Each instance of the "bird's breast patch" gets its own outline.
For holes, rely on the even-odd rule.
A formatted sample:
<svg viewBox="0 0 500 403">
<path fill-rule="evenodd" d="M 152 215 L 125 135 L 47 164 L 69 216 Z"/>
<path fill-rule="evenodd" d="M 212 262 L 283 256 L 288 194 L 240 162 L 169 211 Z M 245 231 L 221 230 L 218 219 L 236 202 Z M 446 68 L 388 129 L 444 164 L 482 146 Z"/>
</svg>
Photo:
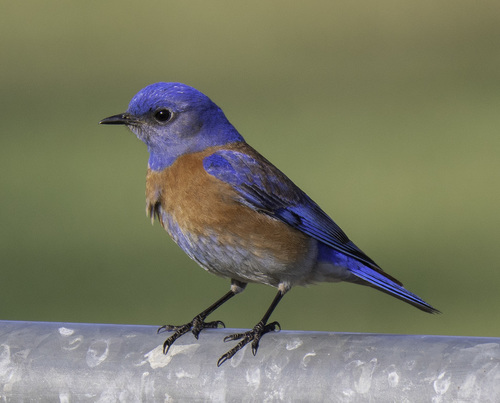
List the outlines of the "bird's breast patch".
<svg viewBox="0 0 500 403">
<path fill-rule="evenodd" d="M 149 206 L 161 206 L 162 212 L 168 216 L 169 223 L 159 217 L 162 223 L 174 238 L 172 229 L 167 226 L 174 224 L 177 230 L 189 235 L 193 241 L 197 237 L 217 237 L 217 242 L 228 247 L 242 247 L 249 248 L 257 254 L 270 254 L 285 265 L 302 260 L 304 256 L 310 256 L 311 241 L 308 236 L 286 224 L 267 215 L 252 209 L 243 203 L 239 194 L 232 186 L 207 173 L 204 167 L 204 159 L 218 150 L 231 148 L 230 145 L 213 147 L 201 152 L 181 156 L 169 167 L 159 172 L 149 170 L 147 175 L 146 198 Z M 232 147 L 238 150 L 243 147 L 237 143 Z M 223 164 L 222 160 L 214 160 Z"/>
</svg>

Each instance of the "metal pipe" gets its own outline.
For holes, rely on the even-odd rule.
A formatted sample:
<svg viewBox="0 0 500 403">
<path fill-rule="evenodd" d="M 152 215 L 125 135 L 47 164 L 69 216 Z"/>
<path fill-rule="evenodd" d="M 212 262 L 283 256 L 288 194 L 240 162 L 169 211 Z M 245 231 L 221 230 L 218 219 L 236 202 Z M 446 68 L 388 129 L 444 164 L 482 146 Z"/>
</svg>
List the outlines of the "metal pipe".
<svg viewBox="0 0 500 403">
<path fill-rule="evenodd" d="M 0 401 L 54 401 L 69 402 L 92 401 L 119 401 L 128 402 L 151 401 L 327 401 L 350 402 L 358 401 L 437 402 L 467 401 L 500 402 L 500 338 L 310 332 L 284 331 L 266 334 L 255 357 L 248 346 L 218 369 L 216 362 L 234 343 L 223 343 L 222 338 L 236 331 L 232 329 L 204 330 L 197 341 L 190 333 L 177 340 L 166 356 L 161 352 L 165 334 L 158 335 L 154 326 L 0 321 Z"/>
</svg>

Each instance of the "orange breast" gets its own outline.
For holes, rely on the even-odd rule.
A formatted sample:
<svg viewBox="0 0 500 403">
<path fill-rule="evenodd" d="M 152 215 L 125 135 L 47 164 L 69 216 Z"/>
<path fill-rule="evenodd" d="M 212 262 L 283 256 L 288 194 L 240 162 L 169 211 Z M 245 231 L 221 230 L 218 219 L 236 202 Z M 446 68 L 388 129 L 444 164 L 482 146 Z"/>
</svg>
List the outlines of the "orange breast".
<svg viewBox="0 0 500 403">
<path fill-rule="evenodd" d="M 249 255 L 245 259 L 255 258 L 254 268 L 261 271 L 267 271 L 258 260 L 277 267 L 270 268 L 277 282 L 293 265 L 295 272 L 299 263 L 302 267 L 299 271 L 303 274 L 311 269 L 316 245 L 308 236 L 284 223 L 265 214 L 254 210 L 240 202 L 240 196 L 231 186 L 206 173 L 203 167 L 203 158 L 222 148 L 227 149 L 234 148 L 254 154 L 257 153 L 244 143 L 220 147 L 213 147 L 202 152 L 182 156 L 170 167 L 161 172 L 148 171 L 146 195 L 150 211 L 155 205 L 161 208 L 160 221 L 177 242 L 175 231 L 180 231 L 189 237 L 188 245 L 192 245 L 199 241 L 206 244 L 199 252 L 196 245 L 191 248 L 197 252 L 186 250 L 191 246 L 180 245 L 188 254 L 204 266 L 202 259 L 208 260 L 212 259 L 227 260 L 231 250 L 248 251 Z M 192 256 L 201 253 L 212 256 Z"/>
</svg>

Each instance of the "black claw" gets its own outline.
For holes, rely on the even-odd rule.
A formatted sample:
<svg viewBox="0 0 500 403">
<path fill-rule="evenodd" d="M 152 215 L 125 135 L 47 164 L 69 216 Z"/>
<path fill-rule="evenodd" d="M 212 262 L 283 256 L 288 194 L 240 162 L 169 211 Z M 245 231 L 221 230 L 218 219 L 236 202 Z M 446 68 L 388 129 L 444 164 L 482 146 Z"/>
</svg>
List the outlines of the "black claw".
<svg viewBox="0 0 500 403">
<path fill-rule="evenodd" d="M 190 331 L 191 331 L 196 339 L 198 339 L 200 333 L 203 329 L 210 328 L 217 328 L 220 326 L 225 327 L 225 325 L 222 321 L 204 322 L 204 317 L 196 316 L 192 321 L 186 324 L 178 326 L 172 325 L 164 325 L 159 328 L 156 333 L 159 333 L 169 331 L 174 331 L 176 332 L 166 339 L 163 345 L 163 350 L 164 354 L 166 354 L 175 341 L 180 337 Z"/>
<path fill-rule="evenodd" d="M 223 340 L 225 342 L 237 340 L 241 340 L 238 344 L 231 349 L 219 358 L 217 365 L 219 367 L 225 362 L 230 359 L 240 350 L 246 345 L 251 342 L 252 350 L 253 355 L 255 356 L 259 347 L 259 343 L 262 336 L 267 333 L 272 331 L 281 330 L 281 325 L 277 322 L 273 322 L 265 325 L 260 322 L 251 330 L 243 333 L 237 333 L 227 336 Z"/>
<path fill-rule="evenodd" d="M 169 325 L 164 325 L 160 327 L 157 330 L 157 334 L 158 334 L 164 331 L 169 331 L 171 326 Z"/>
<path fill-rule="evenodd" d="M 218 328 L 219 326 L 219 325 L 223 328 L 225 328 L 225 325 L 223 321 L 217 320 L 212 322 L 204 323 L 203 328 Z"/>
<path fill-rule="evenodd" d="M 166 355 L 168 352 L 172 344 L 172 343 L 168 342 L 170 341 L 170 338 L 166 340 L 163 345 L 163 353 Z"/>
<path fill-rule="evenodd" d="M 266 331 L 266 333 L 272 331 L 281 331 L 282 329 L 280 323 L 276 321 L 275 321 L 271 323 L 266 325 L 265 328 L 269 330 Z"/>
<path fill-rule="evenodd" d="M 217 362 L 217 367 L 219 367 L 224 363 L 226 362 L 228 358 L 227 358 L 225 354 L 222 356 L 221 356 Z"/>
<path fill-rule="evenodd" d="M 259 339 L 255 339 L 252 343 L 252 353 L 255 357 L 259 346 Z"/>
<path fill-rule="evenodd" d="M 240 350 L 251 340 L 249 338 L 248 341 L 245 337 L 243 340 L 239 342 L 236 346 L 231 349 L 219 358 L 217 365 L 218 366 L 222 365 L 225 362 L 230 359 Z"/>
<path fill-rule="evenodd" d="M 205 318 L 227 301 L 237 294 L 238 292 L 231 290 L 213 304 L 196 316 L 195 316 L 191 322 L 181 326 L 165 325 L 160 327 L 157 331 L 158 334 L 164 331 L 175 331 L 163 344 L 163 352 L 166 354 L 173 343 L 181 336 L 190 331 L 191 331 L 197 340 L 202 329 L 209 328 L 217 328 L 220 326 L 225 327 L 225 324 L 221 321 L 205 322 Z M 245 288 L 245 284 L 234 280 L 233 283 L 241 289 Z"/>
<path fill-rule="evenodd" d="M 167 354 L 168 351 L 175 341 L 190 330 L 191 330 L 191 324 L 185 324 L 187 325 L 179 326 L 171 326 L 169 325 L 165 327 L 168 330 L 175 330 L 175 333 L 165 340 L 163 347 L 164 354 Z"/>
</svg>

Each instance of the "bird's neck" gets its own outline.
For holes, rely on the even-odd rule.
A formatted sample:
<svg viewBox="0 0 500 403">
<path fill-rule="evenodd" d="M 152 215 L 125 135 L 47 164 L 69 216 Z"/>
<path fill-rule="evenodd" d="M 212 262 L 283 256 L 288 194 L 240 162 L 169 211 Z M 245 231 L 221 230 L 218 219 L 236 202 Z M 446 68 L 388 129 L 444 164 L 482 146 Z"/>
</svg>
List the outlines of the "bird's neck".
<svg viewBox="0 0 500 403">
<path fill-rule="evenodd" d="M 235 143 L 245 143 L 243 137 L 231 126 L 232 130 L 217 134 L 211 133 L 203 136 L 198 135 L 191 139 L 184 139 L 180 142 L 173 142 L 166 144 L 152 146 L 148 144 L 148 150 L 150 155 L 148 163 L 149 168 L 154 171 L 161 171 L 171 166 L 177 159 L 183 155 L 200 152 L 212 147 Z"/>
</svg>

